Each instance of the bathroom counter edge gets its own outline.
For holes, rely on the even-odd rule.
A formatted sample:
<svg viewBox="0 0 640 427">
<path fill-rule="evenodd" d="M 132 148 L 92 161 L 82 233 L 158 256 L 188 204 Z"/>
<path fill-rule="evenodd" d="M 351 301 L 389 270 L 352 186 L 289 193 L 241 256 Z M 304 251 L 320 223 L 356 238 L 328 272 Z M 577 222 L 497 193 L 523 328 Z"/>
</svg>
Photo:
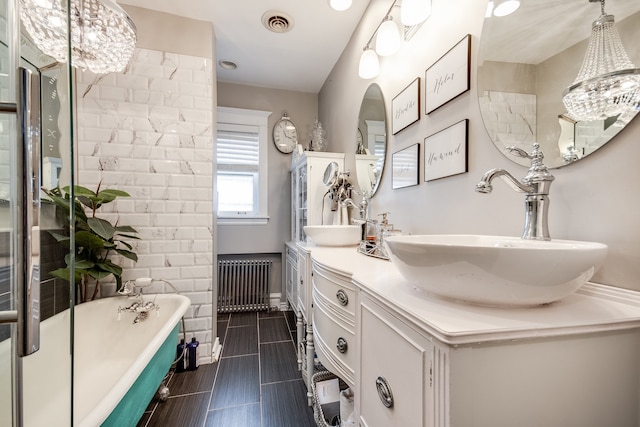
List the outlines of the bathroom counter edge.
<svg viewBox="0 0 640 427">
<path fill-rule="evenodd" d="M 340 248 L 305 245 L 310 252 L 313 262 L 344 276 L 349 277 L 356 286 L 400 316 L 404 317 L 444 343 L 453 345 L 521 339 L 571 335 L 640 328 L 640 292 L 592 283 L 587 283 L 574 294 L 548 305 L 529 308 L 510 308 L 477 306 L 443 299 L 429 294 L 410 285 L 391 262 L 361 255 L 354 247 Z"/>
</svg>

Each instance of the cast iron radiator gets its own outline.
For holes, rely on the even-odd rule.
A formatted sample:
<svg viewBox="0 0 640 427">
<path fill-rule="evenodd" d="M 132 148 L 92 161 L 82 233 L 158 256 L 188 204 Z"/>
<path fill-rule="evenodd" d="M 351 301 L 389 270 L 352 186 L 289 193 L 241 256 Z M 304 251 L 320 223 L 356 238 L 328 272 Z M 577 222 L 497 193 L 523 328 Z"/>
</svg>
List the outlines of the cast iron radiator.
<svg viewBox="0 0 640 427">
<path fill-rule="evenodd" d="M 271 269 L 272 261 L 265 259 L 237 259 L 233 260 L 218 260 L 218 313 L 268 310 L 270 306 L 269 293 L 271 278 Z"/>
</svg>

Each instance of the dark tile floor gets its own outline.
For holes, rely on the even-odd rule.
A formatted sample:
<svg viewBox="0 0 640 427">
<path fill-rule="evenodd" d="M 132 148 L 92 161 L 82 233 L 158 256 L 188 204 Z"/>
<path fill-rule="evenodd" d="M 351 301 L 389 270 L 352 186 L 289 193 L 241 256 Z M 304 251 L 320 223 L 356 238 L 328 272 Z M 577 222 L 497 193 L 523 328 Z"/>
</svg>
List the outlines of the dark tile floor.
<svg viewBox="0 0 640 427">
<path fill-rule="evenodd" d="M 218 331 L 223 347 L 222 356 L 217 363 L 200 366 L 197 371 L 173 374 L 167 384 L 171 391 L 171 396 L 167 402 L 152 402 L 137 427 L 161 426 L 166 427 L 295 427 L 315 426 L 312 409 L 307 406 L 306 389 L 297 367 L 295 317 L 292 312 L 261 312 L 218 315 Z"/>
</svg>

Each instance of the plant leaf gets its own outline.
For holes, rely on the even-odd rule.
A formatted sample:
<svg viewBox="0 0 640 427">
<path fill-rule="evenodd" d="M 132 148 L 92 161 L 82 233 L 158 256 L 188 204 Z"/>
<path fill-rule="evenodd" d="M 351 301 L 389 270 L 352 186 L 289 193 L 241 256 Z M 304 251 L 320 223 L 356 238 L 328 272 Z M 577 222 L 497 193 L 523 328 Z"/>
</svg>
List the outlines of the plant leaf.
<svg viewBox="0 0 640 427">
<path fill-rule="evenodd" d="M 67 267 L 68 268 L 63 268 L 57 269 L 51 272 L 50 273 L 51 276 L 57 277 L 68 282 L 70 281 L 71 274 L 71 270 Z M 74 272 L 74 283 L 80 283 L 81 279 L 80 275 L 80 271 L 76 270 Z"/>
<path fill-rule="evenodd" d="M 78 185 L 74 185 L 74 193 L 76 197 L 81 196 L 94 196 L 98 195 L 94 191 L 89 189 L 86 187 Z M 69 191 L 69 187 L 64 187 L 63 190 L 68 193 Z"/>
<path fill-rule="evenodd" d="M 78 231 L 75 236 L 76 245 L 85 248 L 90 251 L 95 252 L 93 251 L 104 249 L 105 241 L 99 237 L 87 231 Z"/>
<path fill-rule="evenodd" d="M 120 236 L 120 234 L 117 236 L 121 237 L 136 240 L 140 240 L 140 237 L 131 235 L 121 234 Z M 124 241 L 120 240 L 118 240 L 122 242 Z"/>
<path fill-rule="evenodd" d="M 69 281 L 70 275 L 70 269 L 68 268 L 60 268 L 50 272 L 50 275 L 60 278 L 64 280 Z"/>
<path fill-rule="evenodd" d="M 118 242 L 122 245 L 126 247 L 130 250 L 134 249 L 133 248 L 132 245 L 131 245 L 125 241 L 119 240 Z"/>
<path fill-rule="evenodd" d="M 77 200 L 81 202 L 84 205 L 93 210 L 97 209 L 100 205 L 100 200 L 98 199 L 94 196 L 94 197 L 79 195 L 80 196 L 76 196 Z"/>
<path fill-rule="evenodd" d="M 111 223 L 103 219 L 99 218 L 88 218 L 87 223 L 92 231 L 104 239 L 109 240 L 113 238 L 115 231 L 115 229 Z"/>
<path fill-rule="evenodd" d="M 52 192 L 45 190 L 45 193 L 50 197 L 51 201 L 61 208 L 66 212 L 68 213 L 70 209 L 70 204 L 69 200 L 54 194 Z"/>
<path fill-rule="evenodd" d="M 127 233 L 138 233 L 138 231 L 132 227 L 130 226 L 119 226 L 115 227 L 116 231 L 120 233 L 124 232 Z"/>
<path fill-rule="evenodd" d="M 122 256 L 126 258 L 130 259 L 136 262 L 138 261 L 138 256 L 134 252 L 121 249 L 116 249 L 116 252 Z"/>
<path fill-rule="evenodd" d="M 101 280 L 107 277 L 113 273 L 101 270 L 97 270 L 93 269 L 88 271 L 87 270 L 87 274 L 93 278 L 97 280 Z"/>
<path fill-rule="evenodd" d="M 89 260 L 78 260 L 76 259 L 75 265 L 75 269 L 78 270 L 88 270 L 92 268 L 96 265 L 95 263 Z"/>
<path fill-rule="evenodd" d="M 105 261 L 107 262 L 95 264 L 97 267 L 101 268 L 101 269 L 117 276 L 121 276 L 122 274 L 122 268 L 119 266 L 115 264 L 110 261 Z"/>
<path fill-rule="evenodd" d="M 65 242 L 69 242 L 71 240 L 69 235 L 65 235 L 51 231 L 48 231 L 48 232 L 57 242 L 61 243 Z"/>
<path fill-rule="evenodd" d="M 100 198 L 103 204 L 109 203 L 113 201 L 119 197 L 131 197 L 128 193 L 124 191 L 112 189 L 107 189 L 99 192 L 97 196 Z"/>
</svg>

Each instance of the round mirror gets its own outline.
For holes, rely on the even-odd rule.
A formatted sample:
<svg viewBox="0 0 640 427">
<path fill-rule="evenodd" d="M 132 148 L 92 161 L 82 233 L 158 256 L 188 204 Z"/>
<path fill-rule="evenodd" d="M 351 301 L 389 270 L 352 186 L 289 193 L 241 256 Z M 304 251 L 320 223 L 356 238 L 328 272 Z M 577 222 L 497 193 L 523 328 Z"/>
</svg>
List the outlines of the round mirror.
<svg viewBox="0 0 640 427">
<path fill-rule="evenodd" d="M 336 182 L 339 171 L 339 166 L 337 162 L 333 161 L 327 165 L 324 173 L 323 180 L 323 184 L 328 187 L 333 186 Z"/>
<path fill-rule="evenodd" d="M 364 197 L 369 198 L 374 195 L 378 187 L 383 171 L 385 160 L 387 140 L 386 135 L 386 115 L 384 99 L 380 87 L 376 84 L 371 84 L 365 93 L 361 105 L 356 133 L 356 147 L 355 151 L 356 177 L 361 191 Z"/>
<path fill-rule="evenodd" d="M 514 146 L 530 152 L 534 141 L 540 143 L 548 167 L 560 167 L 576 161 L 594 152 L 615 136 L 637 114 L 638 106 L 632 111 L 598 120 L 576 120 L 567 110 L 562 101 L 564 91 L 575 83 L 586 55 L 593 22 L 601 16 L 601 3 L 587 0 L 542 0 L 522 2 L 516 12 L 504 17 L 490 16 L 485 18 L 478 59 L 477 87 L 480 109 L 487 131 L 497 148 L 510 159 L 528 167 L 531 161 L 511 155 L 505 147 Z M 606 15 L 613 15 L 620 39 L 632 63 L 638 66 L 640 61 L 640 2 L 636 0 L 611 0 L 605 4 Z"/>
</svg>

